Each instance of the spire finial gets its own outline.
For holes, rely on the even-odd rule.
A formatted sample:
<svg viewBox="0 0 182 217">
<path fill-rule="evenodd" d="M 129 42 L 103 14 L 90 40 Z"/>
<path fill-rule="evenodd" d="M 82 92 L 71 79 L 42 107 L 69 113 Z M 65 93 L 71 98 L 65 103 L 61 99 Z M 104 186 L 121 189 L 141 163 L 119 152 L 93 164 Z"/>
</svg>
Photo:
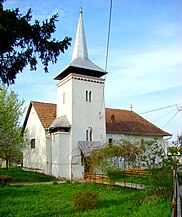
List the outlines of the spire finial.
<svg viewBox="0 0 182 217">
<path fill-rule="evenodd" d="M 83 12 L 82 9 L 82 5 L 80 8 L 80 14 L 84 13 Z"/>
</svg>

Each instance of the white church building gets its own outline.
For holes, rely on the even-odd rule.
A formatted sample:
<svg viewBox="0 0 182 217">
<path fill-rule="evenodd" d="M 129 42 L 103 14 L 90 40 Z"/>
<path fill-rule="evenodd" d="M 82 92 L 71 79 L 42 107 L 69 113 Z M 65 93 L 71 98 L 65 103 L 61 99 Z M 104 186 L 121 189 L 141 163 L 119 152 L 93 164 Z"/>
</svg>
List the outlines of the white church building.
<svg viewBox="0 0 182 217">
<path fill-rule="evenodd" d="M 24 158 L 23 163 L 24 168 L 37 171 L 60 178 L 73 179 L 81 179 L 84 177 L 83 172 L 87 169 L 84 168 L 83 159 L 87 157 L 93 149 L 113 140 L 118 140 L 130 138 L 136 139 L 140 138 L 149 139 L 156 137 L 162 142 L 164 137 L 172 135 L 163 131 L 134 112 L 128 110 L 105 108 L 104 89 L 105 82 L 104 77 L 107 73 L 101 68 L 89 60 L 81 10 L 77 30 L 73 53 L 71 63 L 60 72 L 55 78 L 58 82 L 57 87 L 57 104 L 31 101 L 26 115 L 23 127 L 25 134 L 25 139 L 30 142 L 23 153 Z"/>
</svg>

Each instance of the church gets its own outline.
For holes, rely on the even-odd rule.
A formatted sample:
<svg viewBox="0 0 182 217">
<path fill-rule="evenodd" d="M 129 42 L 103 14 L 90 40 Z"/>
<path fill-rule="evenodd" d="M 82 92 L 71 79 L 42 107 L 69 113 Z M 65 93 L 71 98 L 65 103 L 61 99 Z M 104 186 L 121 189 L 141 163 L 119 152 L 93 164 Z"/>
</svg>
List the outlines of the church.
<svg viewBox="0 0 182 217">
<path fill-rule="evenodd" d="M 71 63 L 62 70 L 54 79 L 58 80 L 57 87 L 57 104 L 32 101 L 30 102 L 24 122 L 23 127 L 25 138 L 29 143 L 23 153 L 23 168 L 33 170 L 60 178 L 72 179 L 83 179 L 85 170 L 84 166 L 83 159 L 89 156 L 92 150 L 97 147 L 102 147 L 104 143 L 112 142 L 112 140 L 131 139 L 152 139 L 157 137 L 160 142 L 164 143 L 164 136 L 170 136 L 172 135 L 160 129 L 137 114 L 133 111 L 119 109 L 105 108 L 104 90 L 105 82 L 104 76 L 108 73 L 88 59 L 88 54 L 82 14 L 82 9 L 80 9 L 80 13 Z"/>
</svg>

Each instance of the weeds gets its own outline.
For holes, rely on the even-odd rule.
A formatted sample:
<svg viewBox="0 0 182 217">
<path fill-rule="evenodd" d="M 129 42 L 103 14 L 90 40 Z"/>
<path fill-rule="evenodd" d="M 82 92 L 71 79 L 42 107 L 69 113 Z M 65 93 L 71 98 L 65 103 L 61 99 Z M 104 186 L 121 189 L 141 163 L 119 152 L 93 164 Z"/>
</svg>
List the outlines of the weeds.
<svg viewBox="0 0 182 217">
<path fill-rule="evenodd" d="M 9 185 L 10 182 L 12 182 L 12 177 L 7 175 L 0 175 L 0 186 Z"/>
</svg>

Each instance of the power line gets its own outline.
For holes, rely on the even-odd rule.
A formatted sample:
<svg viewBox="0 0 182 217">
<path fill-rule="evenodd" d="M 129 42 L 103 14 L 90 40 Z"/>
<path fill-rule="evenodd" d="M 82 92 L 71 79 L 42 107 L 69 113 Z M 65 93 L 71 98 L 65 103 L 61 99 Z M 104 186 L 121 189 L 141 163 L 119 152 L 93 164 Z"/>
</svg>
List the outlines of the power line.
<svg viewBox="0 0 182 217">
<path fill-rule="evenodd" d="M 162 129 L 166 127 L 174 118 L 180 110 L 177 110 L 177 111 L 173 116 L 162 128 Z"/>
<path fill-rule="evenodd" d="M 107 70 L 107 66 L 108 58 L 109 48 L 110 36 L 111 22 L 112 8 L 112 0 L 111 0 L 110 5 L 109 21 L 109 23 L 108 33 L 107 44 L 106 56 L 105 69 L 105 73 Z"/>
<path fill-rule="evenodd" d="M 106 56 L 105 69 L 105 73 L 107 70 L 108 57 L 109 51 L 109 46 L 110 38 L 111 24 L 112 10 L 112 0 L 111 0 L 110 5 L 109 19 L 108 30 L 107 41 Z M 99 115 L 101 115 L 101 112 L 104 100 L 104 87 L 103 90 L 101 104 Z M 106 74 L 104 77 L 104 80 L 106 79 Z M 104 86 L 105 86 L 105 82 L 104 82 Z"/>
<path fill-rule="evenodd" d="M 175 104 L 163 107 L 156 109 L 151 110 L 144 112 L 138 114 L 144 114 L 153 112 L 161 110 L 172 107 L 176 106 L 177 107 L 177 111 L 178 109 L 179 111 L 178 106 L 182 104 L 182 103 L 178 103 L 180 104 Z M 180 107 L 180 109 L 181 109 L 181 108 Z"/>
<path fill-rule="evenodd" d="M 160 117 L 152 121 L 155 122 L 165 117 L 171 113 L 177 110 L 175 109 L 177 108 L 174 109 L 171 111 Z"/>
</svg>

